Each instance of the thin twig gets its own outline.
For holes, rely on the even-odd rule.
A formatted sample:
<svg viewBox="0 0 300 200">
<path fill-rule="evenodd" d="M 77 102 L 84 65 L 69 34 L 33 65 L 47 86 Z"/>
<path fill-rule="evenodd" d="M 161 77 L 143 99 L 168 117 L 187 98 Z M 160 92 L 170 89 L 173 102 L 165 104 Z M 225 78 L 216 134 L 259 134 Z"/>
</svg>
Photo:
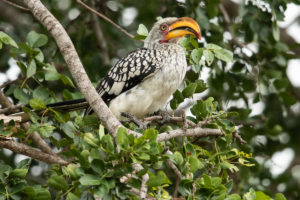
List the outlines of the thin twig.
<svg viewBox="0 0 300 200">
<path fill-rule="evenodd" d="M 99 53 L 104 65 L 106 66 L 110 64 L 110 59 L 109 57 L 107 43 L 103 35 L 103 32 L 100 26 L 99 21 L 97 16 L 93 11 L 91 14 L 91 19 L 94 31 L 98 45 L 100 51 L 99 52 Z M 94 0 L 90 0 L 91 7 L 94 9 L 95 9 L 95 4 Z"/>
<path fill-rule="evenodd" d="M 29 9 L 14 3 L 7 0 L 1 0 L 4 2 L 12 6 L 25 11 L 29 11 Z"/>
<path fill-rule="evenodd" d="M 240 125 L 235 127 L 235 131 L 233 132 L 233 136 L 234 142 L 237 138 L 239 140 L 240 144 L 244 144 L 248 143 L 244 140 L 243 139 L 239 134 L 238 131 L 242 126 L 243 128 L 243 125 Z"/>
<path fill-rule="evenodd" d="M 95 10 L 84 3 L 80 0 L 78 0 L 76 1 L 87 9 L 96 14 L 103 19 L 110 23 L 118 29 L 129 37 L 133 39 L 134 37 L 133 35 L 129 33 L 124 29 L 122 27 L 115 23 L 110 19 L 104 15 Z"/>
<path fill-rule="evenodd" d="M 0 86 L 0 89 L 7 87 L 9 85 L 10 85 L 14 83 L 18 83 L 17 82 L 24 79 L 24 77 L 21 77 L 15 80 L 9 81 L 8 81 L 4 83 Z"/>
<path fill-rule="evenodd" d="M 180 180 L 182 179 L 182 175 L 178 168 L 176 166 L 172 161 L 168 159 L 167 162 L 167 163 L 169 166 L 175 173 Z M 172 155 L 173 153 L 172 152 L 168 150 L 166 153 Z"/>
</svg>

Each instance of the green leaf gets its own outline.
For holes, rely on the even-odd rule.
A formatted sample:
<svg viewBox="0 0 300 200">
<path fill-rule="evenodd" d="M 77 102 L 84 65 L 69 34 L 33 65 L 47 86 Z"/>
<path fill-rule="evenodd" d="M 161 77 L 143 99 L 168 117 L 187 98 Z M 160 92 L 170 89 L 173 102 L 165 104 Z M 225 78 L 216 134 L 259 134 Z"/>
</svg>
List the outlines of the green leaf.
<svg viewBox="0 0 300 200">
<path fill-rule="evenodd" d="M 68 192 L 68 196 L 67 194 L 66 200 L 80 200 L 80 198 L 71 192 Z"/>
<path fill-rule="evenodd" d="M 197 83 L 190 83 L 187 87 L 186 86 L 182 92 L 182 94 L 185 98 L 192 97 L 195 92 L 195 91 L 197 87 Z"/>
<path fill-rule="evenodd" d="M 30 107 L 34 109 L 35 110 L 47 109 L 46 108 L 46 104 L 40 99 L 31 99 L 29 102 Z"/>
<path fill-rule="evenodd" d="M 278 90 L 286 88 L 289 86 L 289 80 L 286 78 L 282 78 L 280 79 L 276 79 L 273 84 L 274 84 L 275 88 Z"/>
<path fill-rule="evenodd" d="M 30 98 L 29 97 L 23 90 L 24 89 L 18 88 L 17 87 L 14 91 L 14 96 L 24 104 L 28 104 Z"/>
<path fill-rule="evenodd" d="M 46 35 L 37 33 L 34 31 L 30 31 L 27 36 L 26 39 L 26 40 L 31 47 L 40 47 L 44 45 L 48 42 L 48 39 Z"/>
<path fill-rule="evenodd" d="M 156 141 L 157 135 L 158 135 L 158 131 L 152 128 L 148 129 L 147 129 L 144 134 L 145 135 L 143 135 L 145 139 L 149 139 L 151 141 Z"/>
<path fill-rule="evenodd" d="M 195 171 L 204 167 L 203 163 L 201 163 L 201 162 L 198 158 L 194 156 L 190 156 L 188 160 L 188 161 L 190 165 L 190 169 L 193 174 Z"/>
<path fill-rule="evenodd" d="M 145 153 L 143 153 L 139 155 L 138 158 L 138 159 L 143 160 L 150 160 L 150 155 Z"/>
<path fill-rule="evenodd" d="M 275 197 L 275 200 L 286 200 L 285 196 L 281 193 L 277 193 Z"/>
<path fill-rule="evenodd" d="M 165 184 L 169 184 L 171 183 L 170 181 L 163 171 L 159 171 L 157 175 L 158 176 L 156 176 L 149 178 L 149 180 L 147 182 L 147 186 L 150 187 L 155 187 L 160 186 Z"/>
<path fill-rule="evenodd" d="M 31 160 L 32 159 L 28 158 L 26 159 L 25 159 L 19 162 L 16 167 L 18 169 L 28 169 L 30 164 Z"/>
<path fill-rule="evenodd" d="M 209 50 L 205 50 L 204 49 L 203 54 L 208 65 L 209 67 L 211 65 L 214 59 L 214 54 Z"/>
<path fill-rule="evenodd" d="M 255 195 L 255 190 L 251 188 L 250 188 L 249 192 L 245 193 L 243 196 L 243 200 L 255 200 L 256 194 Z"/>
<path fill-rule="evenodd" d="M 60 74 L 59 74 L 54 66 L 50 64 L 47 64 L 45 70 L 45 80 L 48 81 L 55 81 L 60 79 Z"/>
<path fill-rule="evenodd" d="M 66 85 L 68 85 L 74 88 L 75 88 L 75 86 L 72 81 L 69 77 L 63 74 L 60 74 L 60 78 L 62 82 Z"/>
<path fill-rule="evenodd" d="M 14 177 L 18 178 L 23 179 L 25 178 L 28 172 L 28 169 L 14 169 L 14 170 L 10 172 L 9 176 L 13 178 Z"/>
<path fill-rule="evenodd" d="M 176 102 L 180 103 L 184 101 L 184 97 L 182 93 L 178 90 L 176 90 L 174 94 L 173 93 L 173 97 L 178 101 Z"/>
<path fill-rule="evenodd" d="M 206 48 L 213 51 L 222 49 L 223 48 L 215 44 L 210 43 L 206 45 Z"/>
<path fill-rule="evenodd" d="M 195 92 L 196 93 L 200 93 L 206 90 L 207 88 L 206 83 L 202 80 L 197 80 L 196 82 L 197 86 Z"/>
<path fill-rule="evenodd" d="M 36 72 L 36 63 L 34 59 L 32 59 L 28 65 L 26 73 L 26 76 L 29 77 L 33 76 Z"/>
<path fill-rule="evenodd" d="M 49 94 L 48 90 L 44 87 L 42 86 L 38 86 L 35 90 L 34 88 L 33 94 L 33 98 L 37 99 L 41 99 L 41 100 L 45 101 L 49 98 Z"/>
<path fill-rule="evenodd" d="M 143 36 L 147 36 L 148 35 L 148 31 L 145 25 L 141 24 L 140 24 L 137 31 L 137 34 Z"/>
<path fill-rule="evenodd" d="M 203 178 L 204 186 L 207 188 L 212 188 L 212 184 L 211 177 L 205 174 L 204 173 Z"/>
<path fill-rule="evenodd" d="M 226 62 L 233 62 L 233 53 L 231 51 L 224 49 L 219 49 L 214 51 L 215 55 L 217 58 Z"/>
<path fill-rule="evenodd" d="M 296 102 L 297 104 L 297 102 L 296 98 L 289 93 L 290 92 L 284 91 L 279 93 L 280 96 L 283 100 L 285 104 L 290 105 L 294 105 Z"/>
<path fill-rule="evenodd" d="M 53 188 L 53 189 L 60 190 L 64 190 L 64 191 L 68 189 L 68 184 L 65 179 L 61 176 L 55 174 L 53 175 L 49 178 L 47 182 L 49 186 Z"/>
<path fill-rule="evenodd" d="M 177 164 L 177 165 L 181 165 L 183 162 L 184 161 L 183 158 L 182 154 L 180 152 L 176 151 L 175 153 L 174 151 L 173 157 L 175 161 Z"/>
<path fill-rule="evenodd" d="M 88 144 L 93 147 L 98 147 L 98 142 L 100 142 L 96 139 L 92 133 L 85 133 L 84 136 L 84 141 Z"/>
<path fill-rule="evenodd" d="M 57 121 L 61 123 L 68 121 L 69 116 L 68 118 L 67 116 L 68 113 L 65 114 L 67 115 L 64 115 L 60 112 L 57 111 L 52 108 L 48 108 L 53 114 L 54 112 L 54 116 Z"/>
<path fill-rule="evenodd" d="M 70 178 L 74 179 L 78 179 L 80 175 L 79 174 L 77 171 L 78 167 L 78 166 L 73 165 L 75 164 L 69 164 L 66 169 L 67 173 L 68 174 Z"/>
<path fill-rule="evenodd" d="M 104 162 L 101 160 L 96 159 L 92 161 L 91 167 L 93 170 L 94 171 L 100 176 L 102 176 L 104 172 L 103 173 L 103 169 L 105 169 L 105 162 Z"/>
<path fill-rule="evenodd" d="M 100 185 L 101 183 L 101 178 L 97 176 L 90 174 L 86 174 L 82 176 L 79 180 L 80 183 L 85 186 Z"/>
<path fill-rule="evenodd" d="M 52 135 L 53 131 L 55 128 L 54 126 L 48 125 L 44 125 L 40 127 L 39 128 L 38 130 L 39 132 L 43 138 L 48 138 Z"/>
<path fill-rule="evenodd" d="M 67 123 L 63 123 L 60 125 L 60 129 L 63 130 L 66 135 L 71 138 L 74 138 L 74 134 L 76 130 L 76 128 L 73 123 L 74 122 L 68 121 Z"/>
<path fill-rule="evenodd" d="M 121 146 L 126 147 L 129 145 L 129 141 L 127 133 L 127 131 L 124 127 L 120 127 L 118 130 L 117 134 L 116 139 L 117 144 Z"/>
<path fill-rule="evenodd" d="M 102 137 L 101 143 L 102 147 L 110 152 L 114 152 L 114 144 L 111 136 L 110 135 L 106 135 Z"/>
<path fill-rule="evenodd" d="M 233 194 L 229 195 L 229 196 L 224 199 L 226 200 L 241 200 L 241 197 L 237 194 Z"/>
<path fill-rule="evenodd" d="M 200 61 L 203 54 L 203 49 L 201 48 L 199 49 L 193 49 L 193 51 L 191 53 L 191 57 L 193 61 L 195 64 L 199 64 Z"/>
<path fill-rule="evenodd" d="M 34 58 L 39 62 L 43 62 L 44 60 L 44 55 L 42 51 L 40 49 L 36 48 L 34 49 L 37 50 L 39 52 Z"/>
<path fill-rule="evenodd" d="M 35 194 L 36 194 L 36 198 L 32 199 L 35 200 L 50 200 L 51 198 L 50 192 L 49 192 L 48 188 L 40 188 L 36 186 L 35 188 L 34 186 Z"/>
<path fill-rule="evenodd" d="M 255 200 L 271 200 L 271 197 L 270 197 L 263 192 L 262 191 L 258 191 L 254 194 L 256 195 Z"/>
<path fill-rule="evenodd" d="M 275 40 L 275 41 L 279 41 L 280 37 L 280 32 L 279 28 L 277 24 L 277 20 L 273 20 L 272 27 L 272 33 Z"/>
<path fill-rule="evenodd" d="M 220 163 L 220 166 L 224 169 L 228 169 L 233 173 L 239 171 L 239 170 L 235 165 L 230 163 L 226 161 L 224 161 Z"/>
<path fill-rule="evenodd" d="M 5 44 L 12 46 L 16 48 L 19 48 L 15 41 L 8 35 L 5 33 L 1 31 L 0 32 L 0 40 L 1 41 Z M 0 41 L 1 44 L 0 50 L 2 48 L 2 44 Z"/>
<path fill-rule="evenodd" d="M 146 36 L 140 35 L 136 35 L 135 34 L 134 39 L 139 40 L 145 40 L 146 38 Z"/>
</svg>

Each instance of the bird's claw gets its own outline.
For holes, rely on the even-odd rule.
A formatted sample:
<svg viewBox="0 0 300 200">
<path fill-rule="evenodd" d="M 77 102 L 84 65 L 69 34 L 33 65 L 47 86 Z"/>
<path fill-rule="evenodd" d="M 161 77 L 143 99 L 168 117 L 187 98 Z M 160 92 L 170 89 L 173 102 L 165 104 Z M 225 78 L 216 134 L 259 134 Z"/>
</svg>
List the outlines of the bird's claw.
<svg viewBox="0 0 300 200">
<path fill-rule="evenodd" d="M 171 117 L 170 113 L 169 113 L 166 111 L 159 111 L 159 115 L 162 117 L 161 124 L 164 124 L 170 122 Z"/>
</svg>

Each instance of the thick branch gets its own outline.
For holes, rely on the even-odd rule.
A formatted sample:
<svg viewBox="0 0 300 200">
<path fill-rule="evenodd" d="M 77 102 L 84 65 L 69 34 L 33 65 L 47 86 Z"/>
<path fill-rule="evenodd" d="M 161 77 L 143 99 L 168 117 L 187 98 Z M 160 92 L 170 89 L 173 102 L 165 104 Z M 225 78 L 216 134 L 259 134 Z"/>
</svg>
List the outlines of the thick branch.
<svg viewBox="0 0 300 200">
<path fill-rule="evenodd" d="M 33 142 L 42 152 L 53 155 L 57 155 L 56 154 L 51 148 L 42 138 L 39 134 L 39 133 L 35 131 L 29 135 L 29 137 Z M 25 129 L 23 130 L 28 130 L 30 126 L 29 122 L 25 122 L 27 123 L 23 123 L 22 126 Z"/>
<path fill-rule="evenodd" d="M 169 140 L 176 137 L 186 136 L 187 137 L 197 137 L 216 136 L 223 136 L 224 134 L 221 130 L 217 129 L 203 128 L 197 127 L 197 128 L 182 130 L 184 129 L 179 129 L 166 132 L 159 134 L 157 138 L 157 142 L 160 142 Z"/>
<path fill-rule="evenodd" d="M 2 107 L 3 108 L 7 108 L 13 106 L 14 106 L 12 102 L 7 98 L 1 90 L 0 91 L 0 104 Z"/>
<path fill-rule="evenodd" d="M 39 0 L 24 0 L 25 3 L 30 10 L 33 14 L 36 19 L 40 21 L 43 25 L 51 34 L 55 40 L 67 64 L 68 68 L 72 75 L 79 89 L 92 108 L 104 125 L 109 131 L 114 137 L 118 129 L 122 125 L 112 113 L 104 102 L 99 95 L 96 90 L 91 83 L 85 71 L 77 53 L 73 44 L 70 38 L 63 27 L 58 21 Z"/>
<path fill-rule="evenodd" d="M 0 109 L 0 114 L 6 114 L 21 108 L 25 105 L 19 104 L 17 105 L 13 105 L 9 107 L 3 108 L 5 109 Z"/>
<path fill-rule="evenodd" d="M 16 153 L 22 154 L 30 157 L 44 162 L 50 164 L 68 165 L 69 163 L 58 156 L 48 154 L 37 150 L 24 144 L 13 141 L 1 141 L 0 139 L 0 147 L 2 148 L 6 148 Z"/>
</svg>

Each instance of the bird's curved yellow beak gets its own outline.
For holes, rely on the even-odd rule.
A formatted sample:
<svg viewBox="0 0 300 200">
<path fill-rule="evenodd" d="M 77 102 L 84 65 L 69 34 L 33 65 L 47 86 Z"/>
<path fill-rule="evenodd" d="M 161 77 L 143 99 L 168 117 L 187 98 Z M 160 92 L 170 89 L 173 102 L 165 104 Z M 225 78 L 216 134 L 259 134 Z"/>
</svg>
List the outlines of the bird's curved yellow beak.
<svg viewBox="0 0 300 200">
<path fill-rule="evenodd" d="M 184 17 L 180 18 L 175 22 L 169 26 L 169 28 L 168 32 L 165 37 L 165 40 L 169 40 L 173 38 L 179 37 L 183 37 L 187 35 L 193 35 L 197 37 L 199 39 L 201 39 L 201 35 L 199 26 L 196 21 L 191 18 L 187 17 Z"/>
</svg>

